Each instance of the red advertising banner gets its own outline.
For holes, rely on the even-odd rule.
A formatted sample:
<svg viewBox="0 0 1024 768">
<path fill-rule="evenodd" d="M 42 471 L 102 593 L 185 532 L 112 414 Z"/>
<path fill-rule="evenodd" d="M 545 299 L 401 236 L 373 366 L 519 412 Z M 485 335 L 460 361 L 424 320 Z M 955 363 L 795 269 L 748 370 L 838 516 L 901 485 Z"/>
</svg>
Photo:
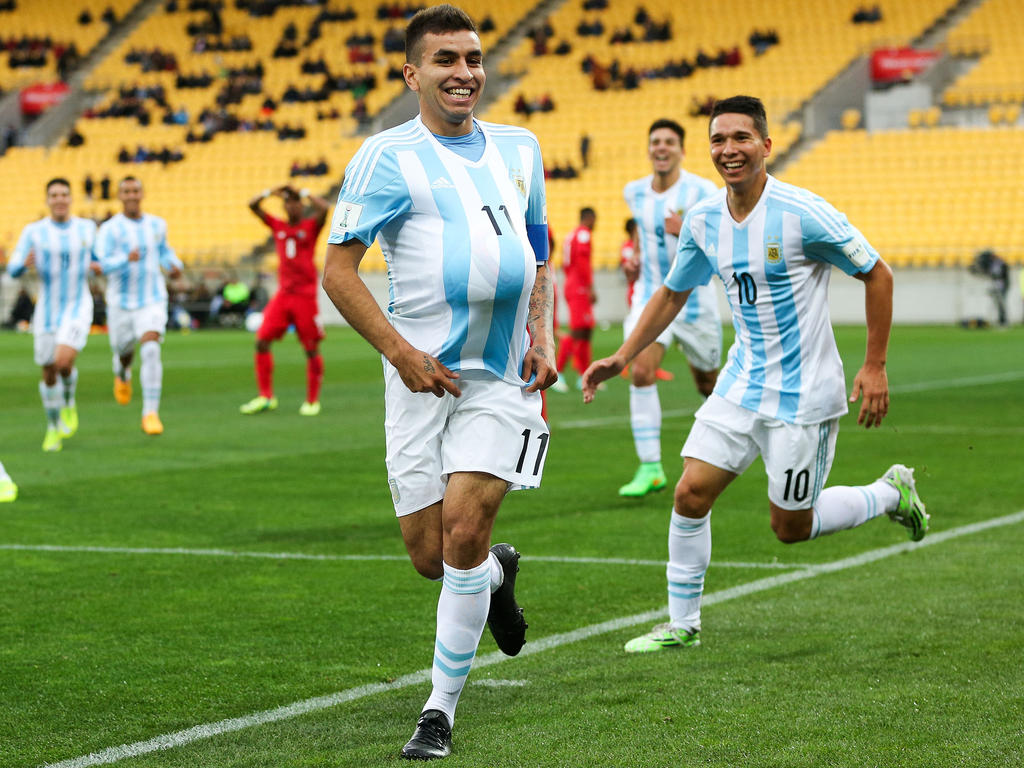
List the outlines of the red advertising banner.
<svg viewBox="0 0 1024 768">
<path fill-rule="evenodd" d="M 884 48 L 875 50 L 871 57 L 871 76 L 873 81 L 877 83 L 895 82 L 909 79 L 922 71 L 939 57 L 939 52 L 931 50 L 921 50 L 906 47 L 902 48 Z"/>
<path fill-rule="evenodd" d="M 69 94 L 70 88 L 65 82 L 59 82 L 52 83 L 40 83 L 29 86 L 21 90 L 19 98 L 22 113 L 27 116 L 39 114 L 60 102 Z"/>
</svg>

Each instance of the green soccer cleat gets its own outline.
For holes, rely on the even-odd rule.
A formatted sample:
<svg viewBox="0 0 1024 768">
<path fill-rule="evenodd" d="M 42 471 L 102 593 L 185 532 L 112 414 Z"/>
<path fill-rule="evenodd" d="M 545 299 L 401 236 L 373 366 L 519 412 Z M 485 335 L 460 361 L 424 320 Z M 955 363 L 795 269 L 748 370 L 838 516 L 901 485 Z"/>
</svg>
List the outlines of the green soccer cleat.
<svg viewBox="0 0 1024 768">
<path fill-rule="evenodd" d="M 58 452 L 62 450 L 62 439 L 60 431 L 57 427 L 48 427 L 42 445 L 42 450 L 46 452 Z"/>
<path fill-rule="evenodd" d="M 319 400 L 314 402 L 303 402 L 299 410 L 299 414 L 305 416 L 315 416 L 320 414 L 321 410 L 321 404 Z"/>
<path fill-rule="evenodd" d="M 5 502 L 12 502 L 16 500 L 18 492 L 18 486 L 11 480 L 0 480 L 0 503 Z"/>
<path fill-rule="evenodd" d="M 240 406 L 240 413 L 247 415 L 276 410 L 278 406 L 278 399 L 275 397 L 268 398 L 259 396 Z"/>
<path fill-rule="evenodd" d="M 890 519 L 906 527 L 911 540 L 916 542 L 922 540 L 927 532 L 930 518 L 926 511 L 925 505 L 916 491 L 913 469 L 900 464 L 893 464 L 881 478 L 899 492 L 899 502 L 895 510 L 886 512 Z"/>
<path fill-rule="evenodd" d="M 645 496 L 649 493 L 664 490 L 667 486 L 667 479 L 660 462 L 647 462 L 640 465 L 631 481 L 620 488 L 618 492 L 620 496 L 637 498 Z"/>
<path fill-rule="evenodd" d="M 699 629 L 687 630 L 672 627 L 668 622 L 656 626 L 648 633 L 629 641 L 625 644 L 624 649 L 627 653 L 642 653 L 655 652 L 675 648 L 690 648 L 700 646 L 700 633 Z"/>
<path fill-rule="evenodd" d="M 64 439 L 72 436 L 77 432 L 79 424 L 79 420 L 76 406 L 66 406 L 60 410 L 60 423 L 61 434 Z"/>
</svg>

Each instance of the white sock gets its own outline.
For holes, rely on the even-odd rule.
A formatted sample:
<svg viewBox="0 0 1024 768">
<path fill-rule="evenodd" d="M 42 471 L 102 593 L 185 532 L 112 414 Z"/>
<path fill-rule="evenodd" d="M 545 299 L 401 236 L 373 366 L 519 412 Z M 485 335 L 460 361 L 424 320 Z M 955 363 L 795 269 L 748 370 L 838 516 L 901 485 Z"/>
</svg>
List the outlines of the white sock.
<svg viewBox="0 0 1024 768">
<path fill-rule="evenodd" d="M 140 378 L 142 386 L 143 402 L 143 414 L 159 411 L 162 383 L 162 366 L 160 344 L 156 341 L 147 341 L 140 346 L 141 363 L 140 368 Z"/>
<path fill-rule="evenodd" d="M 454 724 L 454 714 L 458 699 L 465 684 L 487 619 L 490 603 L 491 564 L 489 558 L 479 565 L 467 570 L 459 570 L 444 562 L 444 578 L 437 608 L 437 621 L 434 658 L 431 677 L 433 689 L 423 709 L 438 709 L 446 714 L 450 724 Z"/>
<path fill-rule="evenodd" d="M 690 630 L 695 629 L 699 630 L 701 625 L 700 610 L 705 574 L 710 561 L 711 545 L 710 511 L 702 518 L 696 519 L 684 517 L 673 511 L 670 524 L 668 544 L 669 556 L 667 571 L 670 622 L 673 627 Z"/>
<path fill-rule="evenodd" d="M 493 594 L 502 584 L 504 580 L 504 571 L 494 552 L 489 552 L 488 561 L 490 568 L 490 592 Z"/>
<path fill-rule="evenodd" d="M 78 380 L 78 374 L 77 367 L 72 367 L 70 374 L 66 377 L 62 377 L 64 401 L 64 404 L 69 407 L 74 407 L 76 403 L 75 399 Z"/>
<path fill-rule="evenodd" d="M 5 469 L 2 462 L 0 462 L 0 481 L 9 481 L 12 479 Z"/>
<path fill-rule="evenodd" d="M 899 501 L 899 492 L 888 483 L 880 479 L 867 486 L 834 486 L 826 488 L 820 493 L 814 505 L 814 516 L 810 538 L 815 538 L 841 530 L 856 527 L 890 510 L 895 509 Z"/>
<path fill-rule="evenodd" d="M 123 381 L 131 381 L 131 366 L 126 366 L 122 363 L 120 355 L 114 353 L 112 361 L 112 369 L 114 374 Z"/>
<path fill-rule="evenodd" d="M 631 424 L 637 455 L 642 463 L 660 462 L 661 458 L 660 432 L 662 417 L 657 384 L 642 387 L 630 386 L 630 404 Z"/>
<path fill-rule="evenodd" d="M 49 386 L 42 380 L 39 381 L 39 391 L 49 427 L 56 428 L 59 420 L 60 410 L 63 404 L 63 398 L 60 385 L 55 383 L 53 386 Z"/>
</svg>

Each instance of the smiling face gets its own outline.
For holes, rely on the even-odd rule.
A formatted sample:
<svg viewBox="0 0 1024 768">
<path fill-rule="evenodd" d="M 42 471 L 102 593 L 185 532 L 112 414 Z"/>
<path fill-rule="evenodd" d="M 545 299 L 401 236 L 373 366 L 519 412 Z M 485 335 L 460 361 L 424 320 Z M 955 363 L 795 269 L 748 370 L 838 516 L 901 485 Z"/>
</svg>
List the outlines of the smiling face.
<svg viewBox="0 0 1024 768">
<path fill-rule="evenodd" d="M 118 189 L 118 198 L 121 202 L 125 216 L 133 219 L 138 218 L 141 214 L 141 203 L 143 196 L 142 184 L 139 180 L 132 178 L 126 178 L 120 182 Z"/>
<path fill-rule="evenodd" d="M 50 211 L 52 219 L 57 222 L 62 222 L 67 221 L 70 215 L 71 201 L 71 192 L 70 187 L 65 183 L 55 182 L 50 184 L 46 191 L 46 203 Z"/>
<path fill-rule="evenodd" d="M 672 129 L 665 127 L 660 127 L 652 131 L 649 136 L 648 154 L 655 174 L 663 176 L 669 176 L 679 169 L 684 152 L 679 135 Z"/>
<path fill-rule="evenodd" d="M 722 113 L 715 117 L 710 124 L 710 145 L 711 159 L 726 185 L 733 191 L 741 192 L 755 187 L 766 180 L 766 160 L 771 150 L 771 139 L 763 137 L 757 129 L 753 118 L 745 114 L 733 113 Z"/>
<path fill-rule="evenodd" d="M 407 84 L 418 95 L 421 115 L 424 124 L 435 134 L 447 136 L 466 135 L 472 128 L 473 111 L 483 90 L 486 78 L 483 66 L 481 44 L 477 34 L 468 29 L 437 34 L 426 33 L 419 44 L 418 63 L 409 62 L 404 65 L 403 73 Z"/>
</svg>

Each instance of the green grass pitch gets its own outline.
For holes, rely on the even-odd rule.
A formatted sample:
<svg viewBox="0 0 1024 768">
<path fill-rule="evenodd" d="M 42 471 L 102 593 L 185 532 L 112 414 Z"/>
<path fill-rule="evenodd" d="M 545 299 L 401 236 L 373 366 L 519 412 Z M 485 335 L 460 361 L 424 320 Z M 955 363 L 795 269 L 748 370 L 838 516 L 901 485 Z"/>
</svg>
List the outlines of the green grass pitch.
<svg viewBox="0 0 1024 768">
<path fill-rule="evenodd" d="M 897 326 L 890 347 L 891 412 L 882 429 L 866 432 L 844 417 L 830 484 L 869 483 L 896 460 L 915 467 L 937 542 L 871 561 L 869 555 L 907 540 L 903 530 L 882 518 L 854 531 L 793 547 L 777 543 L 769 529 L 763 469 L 758 461 L 716 504 L 702 648 L 641 658 L 627 657 L 621 649 L 665 604 L 664 567 L 670 492 L 637 501 L 615 495 L 634 470 L 626 382 L 617 379 L 587 407 L 574 395 L 548 395 L 552 437 L 542 489 L 509 496 L 498 518 L 494 539 L 512 541 L 524 554 L 518 592 L 531 626 L 524 655 L 500 662 L 487 632 L 459 707 L 451 766 L 793 767 L 848 766 L 1020 766 L 1024 756 L 1024 520 L 942 540 L 941 534 L 1024 511 L 1024 333 Z M 298 416 L 306 385 L 302 352 L 291 336 L 275 346 L 278 412 L 243 418 L 237 407 L 254 395 L 251 336 L 240 332 L 170 334 L 164 347 L 163 437 L 141 433 L 139 393 L 127 408 L 113 402 L 107 337 L 94 335 L 80 358 L 79 432 L 58 455 L 41 453 L 44 423 L 29 335 L 0 334 L 0 456 L 21 488 L 18 501 L 0 506 L 0 766 L 18 768 L 55 764 L 77 768 L 108 759 L 125 768 L 395 766 L 429 688 L 411 675 L 430 667 L 437 585 L 418 577 L 404 557 L 384 472 L 382 383 L 379 357 L 349 329 L 335 328 L 326 341 L 322 416 Z M 661 385 L 663 456 L 673 484 L 682 465 L 677 455 L 699 401 L 678 351 L 665 359 L 676 379 Z M 737 596 L 726 590 L 837 561 L 850 566 Z M 836 330 L 849 380 L 863 359 L 863 327 Z M 263 723 L 258 714 L 334 693 L 334 705 Z M 597 334 L 594 351 L 608 354 L 621 338 L 617 327 Z M 203 728 L 233 718 L 248 726 L 208 737 Z M 127 749 L 186 732 L 166 749 Z"/>
</svg>

